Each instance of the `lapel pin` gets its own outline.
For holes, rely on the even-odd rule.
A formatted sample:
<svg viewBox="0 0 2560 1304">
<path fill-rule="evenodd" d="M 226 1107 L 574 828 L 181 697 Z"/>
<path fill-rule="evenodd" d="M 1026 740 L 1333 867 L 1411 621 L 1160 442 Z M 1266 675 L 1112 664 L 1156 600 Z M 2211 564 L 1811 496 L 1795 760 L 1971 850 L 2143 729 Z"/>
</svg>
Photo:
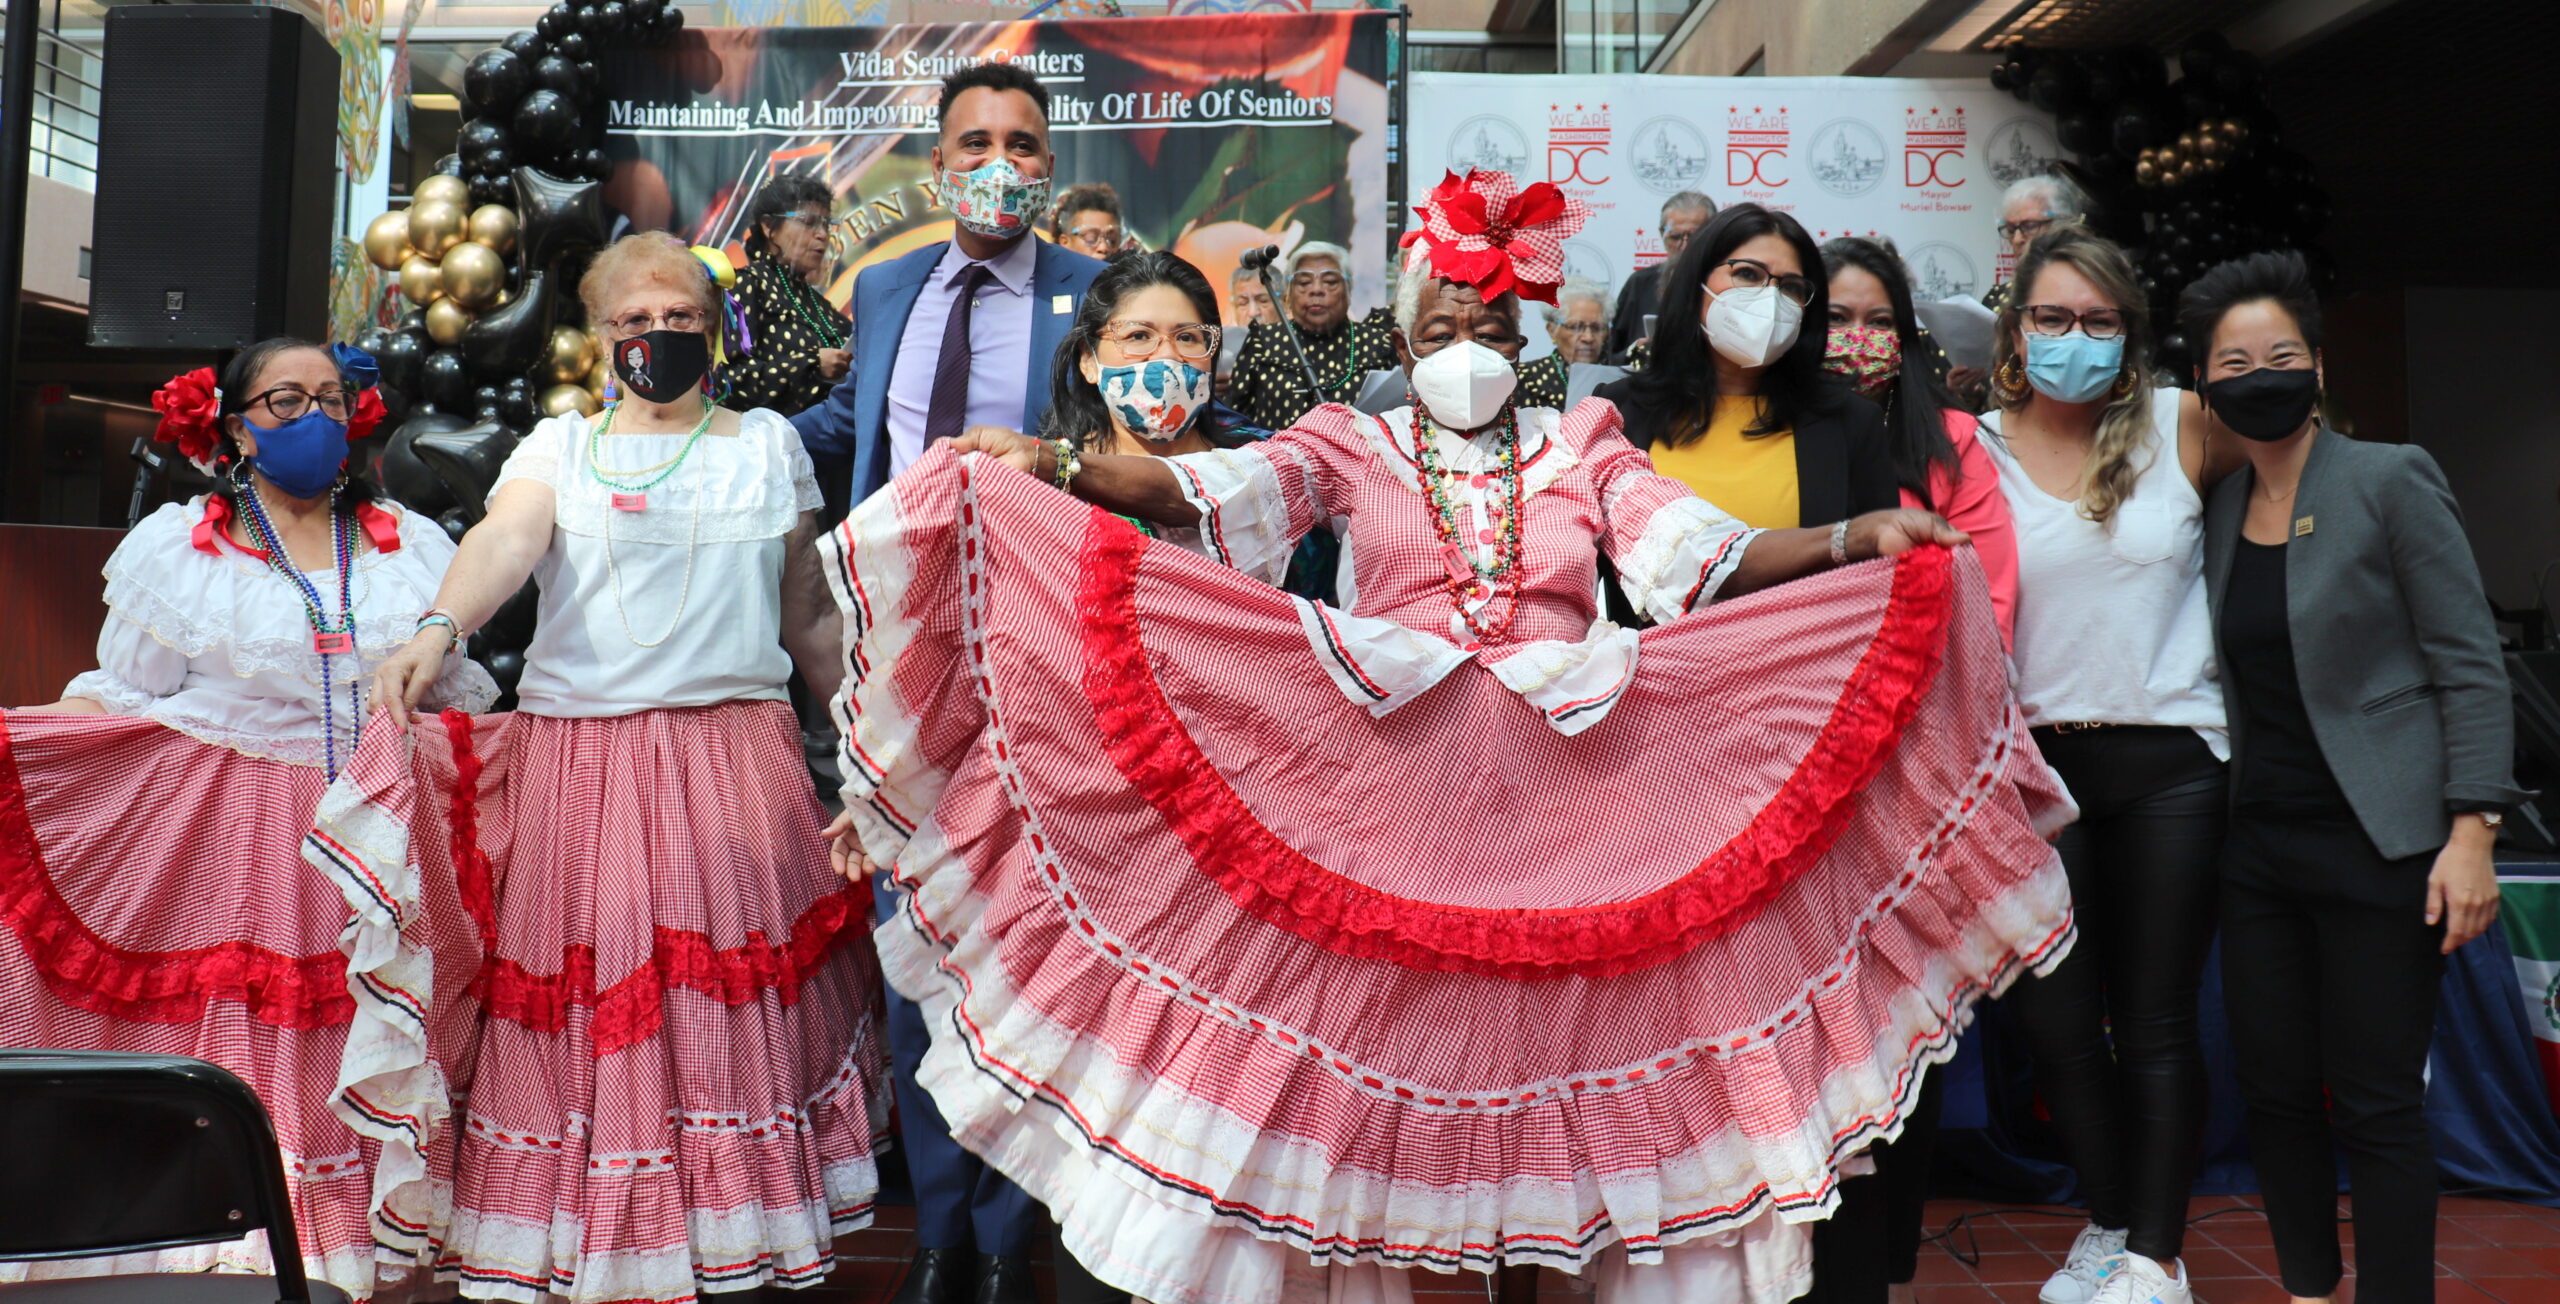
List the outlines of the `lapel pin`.
<svg viewBox="0 0 2560 1304">
<path fill-rule="evenodd" d="M 2296 520 L 2294 524 L 2293 536 L 2298 538 L 2311 535 L 2314 531 L 2314 517 L 2307 515 Z"/>
<path fill-rule="evenodd" d="M 1071 295 L 1060 294 L 1052 297 L 1052 315 L 1067 315 L 1074 311 L 1073 300 Z"/>
</svg>

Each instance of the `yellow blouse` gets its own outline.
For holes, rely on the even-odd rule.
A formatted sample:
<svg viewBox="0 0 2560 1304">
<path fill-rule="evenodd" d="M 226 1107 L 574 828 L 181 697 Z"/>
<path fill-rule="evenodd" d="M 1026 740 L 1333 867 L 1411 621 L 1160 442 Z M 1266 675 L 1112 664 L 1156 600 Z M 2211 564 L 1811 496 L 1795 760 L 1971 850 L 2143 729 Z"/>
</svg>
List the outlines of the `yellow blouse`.
<svg viewBox="0 0 2560 1304">
<path fill-rule="evenodd" d="M 1648 452 L 1657 472 L 1687 484 L 1695 493 L 1750 526 L 1760 528 L 1794 528 L 1800 524 L 1799 485 L 1791 430 L 1752 438 L 1743 432 L 1759 415 L 1759 404 L 1720 400 L 1710 427 L 1702 437 L 1676 447 L 1657 441 Z"/>
</svg>

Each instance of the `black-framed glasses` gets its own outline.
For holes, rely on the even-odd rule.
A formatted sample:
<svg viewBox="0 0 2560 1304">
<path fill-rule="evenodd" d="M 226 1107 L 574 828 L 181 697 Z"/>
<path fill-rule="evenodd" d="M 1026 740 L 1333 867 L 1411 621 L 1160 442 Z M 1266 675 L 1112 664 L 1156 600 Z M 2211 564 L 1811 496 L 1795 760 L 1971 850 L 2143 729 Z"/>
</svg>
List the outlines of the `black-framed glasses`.
<svg viewBox="0 0 2560 1304">
<path fill-rule="evenodd" d="M 1169 347 L 1176 356 L 1195 362 L 1208 358 L 1218 350 L 1222 332 L 1218 326 L 1187 324 L 1166 328 L 1143 322 L 1112 322 L 1099 332 L 1102 339 L 1112 344 L 1125 361 L 1139 361 L 1155 357 Z"/>
<path fill-rule="evenodd" d="M 289 422 L 304 416 L 315 407 L 334 420 L 346 422 L 356 401 L 354 393 L 343 390 L 325 390 L 315 396 L 296 386 L 279 386 L 252 397 L 244 404 L 244 408 L 264 407 L 271 417 L 278 422 Z"/>
<path fill-rule="evenodd" d="M 2120 336 L 2124 329 L 2124 315 L 2119 309 L 2098 308 L 2077 312 L 2056 304 L 2027 305 L 2019 311 L 2029 333 L 2045 336 L 2066 335 L 2076 324 L 2089 338 L 2110 339 Z"/>
<path fill-rule="evenodd" d="M 2066 218 L 2045 217 L 2018 222 L 2002 222 L 1995 228 L 1999 237 L 2005 241 L 2014 242 L 2022 236 L 2030 240 L 2065 222 Z"/>
<path fill-rule="evenodd" d="M 1801 307 L 1808 305 L 1814 293 L 1814 284 L 1802 275 L 1774 273 L 1767 265 L 1752 259 L 1731 258 L 1715 265 L 1710 271 L 1725 270 L 1733 287 L 1752 288 L 1774 285 L 1781 294 Z"/>
<path fill-rule="evenodd" d="M 707 321 L 705 315 L 691 308 L 677 306 L 659 315 L 636 311 L 613 318 L 608 324 L 619 338 L 633 338 L 647 333 L 653 326 L 662 324 L 668 330 L 688 333 L 702 331 Z"/>
</svg>

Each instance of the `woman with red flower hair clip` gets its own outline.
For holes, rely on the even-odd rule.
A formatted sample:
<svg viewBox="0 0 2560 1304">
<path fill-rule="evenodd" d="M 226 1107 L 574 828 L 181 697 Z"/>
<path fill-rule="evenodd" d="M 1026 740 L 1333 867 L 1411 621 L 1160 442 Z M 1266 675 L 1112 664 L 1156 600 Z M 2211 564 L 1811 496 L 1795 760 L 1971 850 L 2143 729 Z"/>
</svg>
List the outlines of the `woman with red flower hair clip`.
<svg viewBox="0 0 2560 1304">
<path fill-rule="evenodd" d="M 2069 897 L 2048 835 L 2073 813 L 2012 710 L 2000 637 L 1965 537 L 1928 512 L 1890 509 L 1811 529 L 1753 529 L 1650 468 L 1605 401 L 1562 412 L 1517 402 L 1521 301 L 1552 298 L 1581 205 L 1552 187 L 1479 171 L 1445 181 L 1421 208 L 1393 311 L 1413 402 L 1374 418 L 1330 404 L 1265 442 L 1168 458 L 1116 456 L 982 428 L 921 460 L 820 544 L 846 616 L 844 869 L 888 868 L 902 901 L 876 933 L 887 980 L 922 1005 L 934 1039 L 917 1075 L 958 1138 L 1057 1214 L 1064 1247 L 1103 1281 L 1161 1304 L 1409 1300 L 1417 1275 L 1545 1264 L 1595 1276 L 1605 1304 L 1779 1304 L 1811 1285 L 1810 1234 L 1865 1148 L 1891 1137 L 1978 1001 L 2069 946 Z M 1343 538 L 1342 609 L 1272 589 L 1300 536 L 1325 527 Z M 1656 626 L 1639 634 L 1601 618 L 1597 566 L 1604 554 Z M 1204 555 L 1148 538 L 1121 517 L 1200 532 Z"/>
<path fill-rule="evenodd" d="M 305 865 L 299 851 L 324 787 L 355 750 L 369 672 L 408 639 L 456 549 L 436 522 L 381 500 L 349 464 L 349 445 L 382 419 L 368 356 L 277 338 L 242 351 L 217 379 L 209 367 L 176 377 L 156 395 L 158 434 L 214 479 L 214 492 L 143 519 L 108 560 L 98 668 L 73 680 L 58 703 L 0 714 L 0 992 L 0 1045 L 183 1054 L 221 1063 L 256 1089 L 277 1126 L 307 1273 L 365 1299 L 374 1292 L 375 1143 L 361 1140 L 330 1108 L 352 1011 L 338 939 L 349 912 L 337 887 Z M 495 701 L 496 687 L 476 664 L 456 656 L 441 669 L 433 696 L 442 704 L 478 711 Z M 154 1255 L 156 1269 L 264 1269 L 264 1246 L 241 1242 Z M 139 1262 L 12 1266 L 32 1275 L 149 1270 Z"/>
</svg>

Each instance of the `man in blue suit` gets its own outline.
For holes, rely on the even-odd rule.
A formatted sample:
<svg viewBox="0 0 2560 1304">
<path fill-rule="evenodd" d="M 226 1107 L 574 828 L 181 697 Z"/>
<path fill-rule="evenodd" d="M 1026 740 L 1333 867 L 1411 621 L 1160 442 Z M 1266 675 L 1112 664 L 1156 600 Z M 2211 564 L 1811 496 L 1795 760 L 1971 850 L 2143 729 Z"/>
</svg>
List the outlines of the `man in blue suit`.
<svg viewBox="0 0 2560 1304">
<path fill-rule="evenodd" d="M 1054 164 L 1046 115 L 1050 95 L 1034 76 L 1010 63 L 984 63 L 951 75 L 941 87 L 939 141 L 931 156 L 943 202 L 955 214 L 955 238 L 864 271 L 854 284 L 852 368 L 824 403 L 793 418 L 836 515 L 877 491 L 931 445 L 980 424 L 1035 431 L 1048 406 L 1051 361 L 1102 262 L 1043 242 L 1031 233 L 1045 210 Z M 945 1120 L 915 1077 L 930 1036 L 917 1005 L 892 990 L 886 996 L 900 1140 L 915 1187 L 919 1252 L 892 1304 L 1033 1304 L 1030 1247 L 1047 1217 L 1036 1201 L 951 1140 Z M 879 919 L 890 919 L 900 901 L 884 873 L 874 880 Z"/>
<path fill-rule="evenodd" d="M 1046 113 L 1050 95 L 1032 74 L 1011 64 L 987 62 L 946 77 L 941 90 L 940 137 L 931 157 L 945 206 L 956 214 L 955 238 L 864 270 L 853 287 L 853 366 L 825 401 L 793 418 L 836 515 L 878 490 L 934 442 L 983 423 L 1035 433 L 1048 405 L 1051 362 L 1102 262 L 1042 241 L 1032 232 L 1047 204 L 1053 164 Z"/>
</svg>

